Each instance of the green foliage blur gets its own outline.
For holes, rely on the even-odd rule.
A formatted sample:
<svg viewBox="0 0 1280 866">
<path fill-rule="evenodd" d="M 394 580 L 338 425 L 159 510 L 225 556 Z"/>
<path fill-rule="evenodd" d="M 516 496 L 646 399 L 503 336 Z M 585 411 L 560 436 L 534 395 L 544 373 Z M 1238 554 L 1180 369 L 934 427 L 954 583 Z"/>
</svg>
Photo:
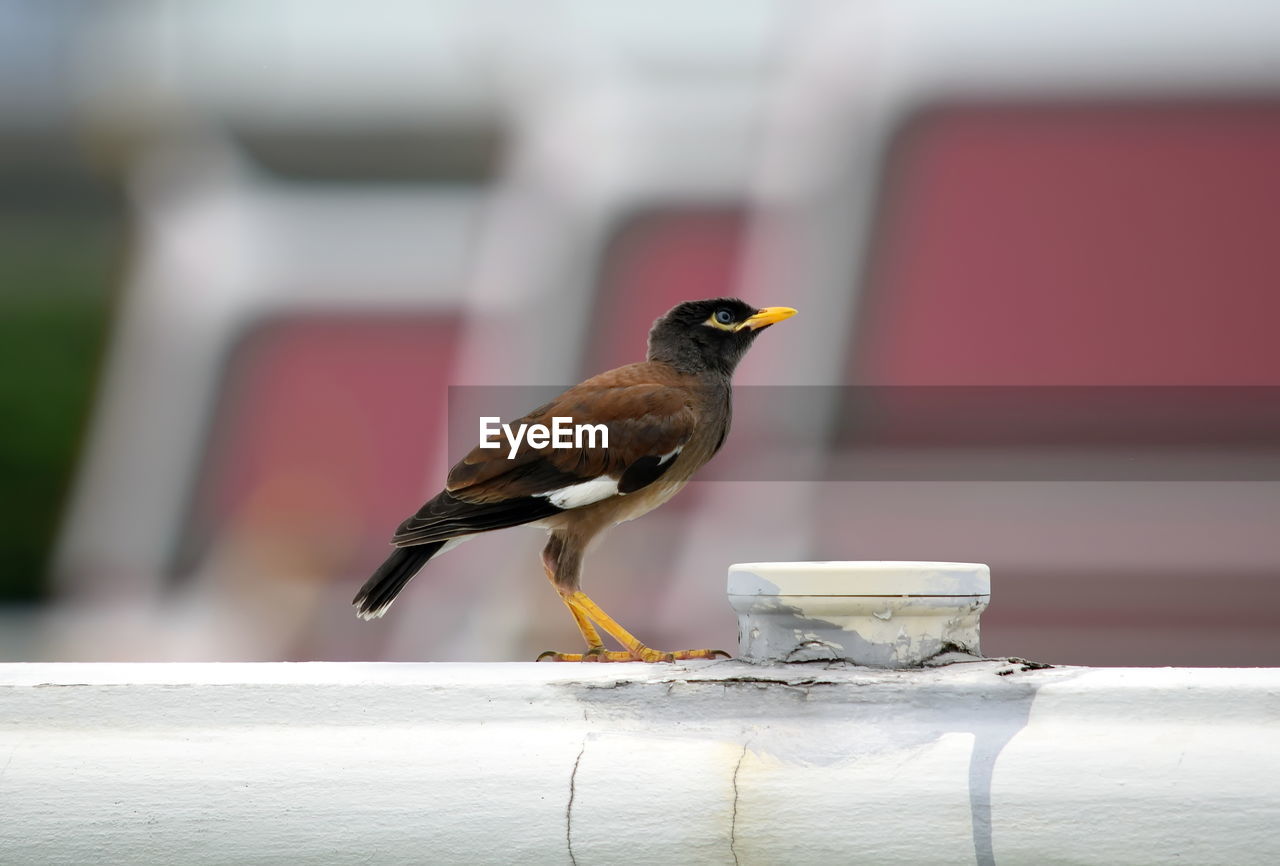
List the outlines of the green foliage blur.
<svg viewBox="0 0 1280 866">
<path fill-rule="evenodd" d="M 103 182 L 89 177 L 71 161 L 24 149 L 28 158 L 0 160 L 0 603 L 37 600 L 44 595 L 52 551 L 88 419 L 103 349 L 109 303 L 119 267 L 122 225 L 119 195 Z"/>
</svg>

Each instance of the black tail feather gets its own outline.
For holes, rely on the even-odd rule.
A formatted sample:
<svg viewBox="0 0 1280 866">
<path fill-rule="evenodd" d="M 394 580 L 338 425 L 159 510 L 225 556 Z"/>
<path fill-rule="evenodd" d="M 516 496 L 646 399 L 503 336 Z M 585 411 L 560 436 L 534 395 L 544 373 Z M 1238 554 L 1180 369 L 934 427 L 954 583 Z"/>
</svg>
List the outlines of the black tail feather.
<svg viewBox="0 0 1280 866">
<path fill-rule="evenodd" d="M 364 619 L 372 619 L 381 616 L 407 583 L 445 544 L 446 540 L 395 549 L 362 587 L 353 600 L 358 615 Z"/>
</svg>

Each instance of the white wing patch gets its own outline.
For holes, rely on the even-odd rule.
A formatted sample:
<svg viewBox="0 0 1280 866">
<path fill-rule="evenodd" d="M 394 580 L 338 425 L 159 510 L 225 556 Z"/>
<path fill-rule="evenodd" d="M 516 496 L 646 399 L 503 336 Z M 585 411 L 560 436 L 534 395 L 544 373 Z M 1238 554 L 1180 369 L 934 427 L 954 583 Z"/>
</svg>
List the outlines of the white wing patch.
<svg viewBox="0 0 1280 866">
<path fill-rule="evenodd" d="M 682 450 L 683 445 L 678 445 L 671 451 L 665 454 L 659 456 L 658 463 L 659 466 L 665 463 L 680 454 Z"/>
<path fill-rule="evenodd" d="M 612 497 L 618 493 L 619 480 L 605 474 L 594 479 L 536 495 L 547 498 L 552 504 L 561 509 L 571 509 L 588 505 Z"/>
</svg>

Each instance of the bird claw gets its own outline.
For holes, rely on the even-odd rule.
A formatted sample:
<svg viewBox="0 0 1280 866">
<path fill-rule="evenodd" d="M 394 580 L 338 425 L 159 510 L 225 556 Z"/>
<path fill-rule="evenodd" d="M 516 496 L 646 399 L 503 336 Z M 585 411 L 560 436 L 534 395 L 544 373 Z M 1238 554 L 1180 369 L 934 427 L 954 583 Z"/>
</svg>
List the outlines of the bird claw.
<svg viewBox="0 0 1280 866">
<path fill-rule="evenodd" d="M 631 662 L 654 663 L 699 659 L 732 658 L 728 652 L 721 650 L 700 649 L 665 652 L 643 647 L 636 653 L 625 651 L 608 651 L 601 647 L 594 647 L 583 653 L 564 653 L 553 651 L 545 651 L 537 657 L 536 661 L 571 662 Z"/>
<path fill-rule="evenodd" d="M 731 654 L 723 650 L 697 649 L 695 650 L 677 651 L 668 655 L 673 656 L 674 660 L 701 659 L 732 658 Z"/>
<path fill-rule="evenodd" d="M 594 662 L 598 663 L 609 662 L 629 662 L 638 660 L 631 653 L 623 651 L 608 651 L 601 647 L 590 649 L 583 653 L 564 653 L 553 651 L 545 651 L 538 656 L 536 661 L 569 662 Z"/>
<path fill-rule="evenodd" d="M 640 656 L 637 660 L 647 662 L 670 662 L 699 659 L 732 658 L 727 651 L 706 649 L 683 650 L 668 652 L 643 648 L 640 652 Z"/>
</svg>

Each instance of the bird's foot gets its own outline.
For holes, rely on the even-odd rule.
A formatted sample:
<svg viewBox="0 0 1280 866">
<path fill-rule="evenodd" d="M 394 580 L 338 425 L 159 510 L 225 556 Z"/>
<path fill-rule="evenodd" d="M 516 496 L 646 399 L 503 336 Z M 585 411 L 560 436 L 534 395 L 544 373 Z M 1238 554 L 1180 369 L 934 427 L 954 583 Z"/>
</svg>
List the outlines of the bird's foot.
<svg viewBox="0 0 1280 866">
<path fill-rule="evenodd" d="M 647 663 L 670 662 L 689 659 L 700 659 L 731 658 L 728 652 L 721 650 L 700 649 L 665 652 L 641 646 L 634 653 L 629 651 L 608 651 L 601 648 L 593 648 L 584 653 L 563 653 L 548 651 L 539 655 L 536 661 L 575 662 L 640 662 Z"/>
<path fill-rule="evenodd" d="M 665 652 L 641 646 L 633 656 L 634 660 L 648 663 L 665 662 L 670 662 L 693 659 L 699 659 L 732 658 L 729 653 L 722 650 L 700 649 Z"/>
<path fill-rule="evenodd" d="M 628 662 L 637 660 L 627 651 L 607 651 L 599 648 L 582 653 L 564 653 L 552 651 L 547 651 L 540 654 L 536 660 L 540 662 L 544 661 L 563 662 Z"/>
</svg>

